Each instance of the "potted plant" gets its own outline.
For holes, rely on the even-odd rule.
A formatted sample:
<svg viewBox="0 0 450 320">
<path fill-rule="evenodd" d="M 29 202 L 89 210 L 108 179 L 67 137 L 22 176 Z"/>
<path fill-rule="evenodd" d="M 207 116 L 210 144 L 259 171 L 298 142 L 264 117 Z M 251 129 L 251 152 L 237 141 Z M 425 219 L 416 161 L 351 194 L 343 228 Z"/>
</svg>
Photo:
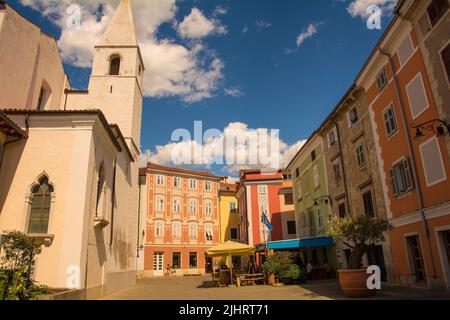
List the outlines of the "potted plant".
<svg viewBox="0 0 450 320">
<path fill-rule="evenodd" d="M 286 285 L 290 285 L 297 282 L 302 282 L 302 281 L 304 277 L 303 273 L 298 265 L 294 264 L 290 264 L 287 269 L 283 271 L 280 275 L 280 281 L 281 281 Z"/>
<path fill-rule="evenodd" d="M 272 285 L 272 286 L 276 284 L 276 274 L 279 268 L 279 263 L 277 259 L 276 259 L 274 255 L 270 256 L 269 256 L 263 264 L 262 266 L 263 270 L 267 275 L 268 279 L 268 285 Z"/>
<path fill-rule="evenodd" d="M 376 290 L 369 290 L 367 286 L 367 279 L 368 277 L 367 270 L 362 268 L 362 262 L 363 256 L 369 252 L 377 243 L 385 241 L 384 232 L 391 228 L 390 223 L 383 219 L 368 218 L 364 215 L 359 217 L 354 220 L 349 217 L 341 219 L 336 217 L 332 219 L 329 230 L 329 234 L 337 240 L 340 240 L 351 249 L 350 259 L 349 263 L 348 270 L 338 270 L 340 285 L 346 295 L 353 297 L 362 297 L 376 294 Z"/>
<path fill-rule="evenodd" d="M 263 270 L 268 276 L 268 285 L 276 285 L 276 278 L 282 278 L 284 274 L 288 272 L 290 267 L 292 264 L 291 258 L 289 253 L 277 252 L 274 254 L 269 256 L 263 264 Z"/>
</svg>

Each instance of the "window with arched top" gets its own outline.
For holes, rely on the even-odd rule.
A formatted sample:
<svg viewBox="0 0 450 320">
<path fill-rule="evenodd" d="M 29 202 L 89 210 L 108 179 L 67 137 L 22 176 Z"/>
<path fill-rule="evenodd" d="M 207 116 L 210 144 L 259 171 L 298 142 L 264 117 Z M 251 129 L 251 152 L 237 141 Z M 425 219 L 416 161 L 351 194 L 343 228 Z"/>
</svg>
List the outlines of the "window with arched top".
<svg viewBox="0 0 450 320">
<path fill-rule="evenodd" d="M 114 55 L 110 57 L 110 70 L 109 74 L 112 75 L 119 75 L 120 71 L 121 57 L 118 55 Z"/>
<path fill-rule="evenodd" d="M 34 185 L 31 190 L 30 209 L 30 213 L 28 223 L 28 234 L 47 234 L 48 232 L 51 205 L 52 201 L 51 197 L 54 190 L 53 186 L 51 185 L 47 176 L 42 176 L 38 181 L 37 185 Z"/>
</svg>

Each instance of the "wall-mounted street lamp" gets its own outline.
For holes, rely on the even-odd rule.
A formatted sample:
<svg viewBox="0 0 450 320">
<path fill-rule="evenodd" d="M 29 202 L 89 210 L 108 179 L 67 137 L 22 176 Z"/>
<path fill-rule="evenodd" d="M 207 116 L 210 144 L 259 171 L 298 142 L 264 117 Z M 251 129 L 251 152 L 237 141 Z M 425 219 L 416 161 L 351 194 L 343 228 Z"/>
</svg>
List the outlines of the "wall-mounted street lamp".
<svg viewBox="0 0 450 320">
<path fill-rule="evenodd" d="M 325 202 L 325 204 L 331 203 L 329 204 L 332 206 L 333 206 L 333 202 L 331 197 L 329 195 L 325 195 L 325 196 L 320 197 L 316 199 L 314 199 L 314 205 L 317 206 L 318 206 L 319 202 Z"/>
<path fill-rule="evenodd" d="M 415 138 L 417 139 L 421 139 L 425 136 L 422 132 L 422 130 L 425 130 L 434 132 L 438 137 L 442 137 L 446 135 L 446 131 L 447 129 L 447 133 L 450 137 L 450 123 L 449 123 L 445 120 L 437 119 L 432 120 L 418 125 L 412 125 L 411 127 L 416 130 Z"/>
</svg>

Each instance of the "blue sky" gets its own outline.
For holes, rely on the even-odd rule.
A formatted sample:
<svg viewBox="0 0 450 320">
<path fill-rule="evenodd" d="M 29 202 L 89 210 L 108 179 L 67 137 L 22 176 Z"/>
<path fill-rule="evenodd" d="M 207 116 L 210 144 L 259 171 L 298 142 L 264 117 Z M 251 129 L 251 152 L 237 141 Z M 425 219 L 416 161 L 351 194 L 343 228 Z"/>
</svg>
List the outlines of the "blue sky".
<svg viewBox="0 0 450 320">
<path fill-rule="evenodd" d="M 150 149 L 153 156 L 157 156 L 155 146 L 166 146 L 170 141 L 173 130 L 183 128 L 193 131 L 194 121 L 201 120 L 205 129 L 214 128 L 222 130 L 234 122 L 245 124 L 250 128 L 267 128 L 280 129 L 280 138 L 288 147 L 309 136 L 328 114 L 349 87 L 391 18 L 387 10 L 383 16 L 381 30 L 368 30 L 364 13 L 358 5 L 371 2 L 363 0 L 350 1 L 336 0 L 305 1 L 299 0 L 247 0 L 209 1 L 189 0 L 180 1 L 160 0 L 152 9 L 152 1 L 146 1 L 146 10 L 160 10 L 165 16 L 149 19 L 154 31 L 142 37 L 150 45 L 144 51 L 148 74 L 154 65 L 161 79 L 151 79 L 148 91 L 144 100 L 142 131 L 142 150 Z M 203 81 L 193 93 L 179 92 L 178 88 L 166 87 L 172 75 L 165 67 L 174 66 L 181 60 L 174 54 L 174 61 L 161 62 L 154 47 L 164 45 L 171 49 L 185 49 L 189 54 L 190 63 L 196 65 L 195 72 L 186 74 L 203 79 L 207 88 L 203 89 Z M 8 1 L 27 17 L 37 23 L 45 30 L 61 39 L 64 27 L 61 23 L 63 13 L 51 11 L 50 0 L 37 0 L 31 6 L 27 0 Z M 90 71 L 88 63 L 70 61 L 69 54 L 63 54 L 66 70 L 74 86 L 79 88 L 86 87 Z M 193 8 L 214 27 L 209 33 L 194 36 L 182 32 L 182 23 L 193 12 Z M 79 1 L 79 5 L 91 12 L 98 9 L 92 0 Z M 64 50 L 77 54 L 82 48 L 70 46 L 63 38 L 60 43 Z M 212 170 L 219 174 L 236 175 L 234 171 L 215 165 Z M 297 46 L 297 40 L 300 34 L 307 31 L 312 24 L 314 31 Z M 391 9 L 392 1 L 375 0 L 371 3 L 389 4 Z M 162 78 L 164 83 L 159 91 L 154 91 Z M 154 160 L 165 162 L 162 156 Z M 67 8 L 60 5 L 58 11 Z M 172 2 L 169 8 L 166 2 Z M 99 10 L 97 16 L 103 15 Z"/>
</svg>

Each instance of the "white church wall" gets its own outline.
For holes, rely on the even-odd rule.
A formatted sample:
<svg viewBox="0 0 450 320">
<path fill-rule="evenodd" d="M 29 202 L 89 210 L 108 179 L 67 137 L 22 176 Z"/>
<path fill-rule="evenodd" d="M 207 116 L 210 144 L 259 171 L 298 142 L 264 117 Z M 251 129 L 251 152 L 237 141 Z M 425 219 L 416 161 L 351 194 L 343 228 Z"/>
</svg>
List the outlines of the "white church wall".
<svg viewBox="0 0 450 320">
<path fill-rule="evenodd" d="M 70 119 L 78 122 L 77 127 L 73 127 L 73 123 L 66 118 L 58 120 L 58 127 L 54 126 L 54 121 L 48 117 L 30 117 L 29 138 L 19 143 L 10 145 L 6 151 L 0 180 L 5 183 L 0 190 L 0 230 L 17 230 L 27 232 L 27 224 L 29 212 L 29 195 L 31 186 L 44 173 L 48 175 L 50 181 L 54 186 L 54 192 L 48 233 L 54 235 L 53 243 L 49 247 L 45 247 L 37 259 L 36 280 L 42 283 L 55 288 L 67 288 L 68 272 L 69 267 L 73 266 L 82 268 L 83 252 L 82 248 L 85 241 L 84 226 L 87 204 L 87 187 L 89 160 L 89 151 L 91 143 L 92 130 L 88 129 L 93 125 L 88 123 L 81 127 L 80 118 L 74 117 Z M 17 116 L 9 115 L 20 127 L 25 127 L 23 115 Z"/>
</svg>

